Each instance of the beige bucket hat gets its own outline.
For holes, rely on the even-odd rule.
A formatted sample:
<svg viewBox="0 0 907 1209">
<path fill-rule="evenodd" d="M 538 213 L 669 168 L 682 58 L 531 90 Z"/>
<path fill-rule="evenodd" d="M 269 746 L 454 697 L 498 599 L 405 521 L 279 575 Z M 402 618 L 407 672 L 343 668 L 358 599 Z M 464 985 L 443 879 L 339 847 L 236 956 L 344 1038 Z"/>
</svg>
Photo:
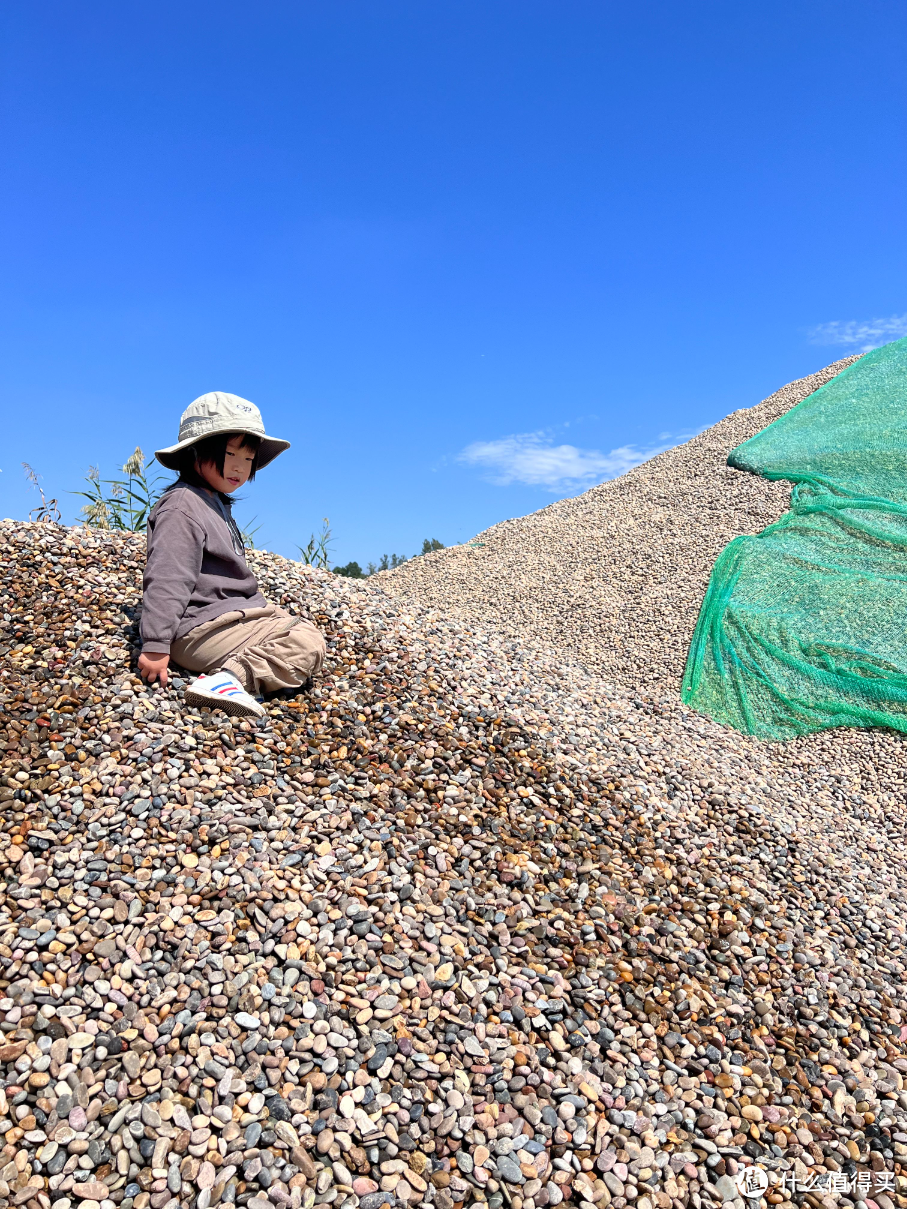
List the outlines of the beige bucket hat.
<svg viewBox="0 0 907 1209">
<path fill-rule="evenodd" d="M 243 433 L 260 437 L 258 469 L 262 468 L 291 446 L 289 441 L 269 437 L 266 433 L 260 411 L 253 403 L 236 395 L 222 392 L 209 392 L 194 400 L 181 416 L 178 443 L 155 452 L 155 457 L 164 468 L 179 469 L 179 452 L 207 437 L 221 433 Z"/>
</svg>

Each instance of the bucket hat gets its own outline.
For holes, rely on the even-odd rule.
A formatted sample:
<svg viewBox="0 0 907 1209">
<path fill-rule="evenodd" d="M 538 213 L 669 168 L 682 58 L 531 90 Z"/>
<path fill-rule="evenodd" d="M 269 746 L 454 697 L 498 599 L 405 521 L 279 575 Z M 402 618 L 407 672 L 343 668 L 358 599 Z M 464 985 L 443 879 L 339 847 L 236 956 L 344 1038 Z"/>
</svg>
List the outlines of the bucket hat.
<svg viewBox="0 0 907 1209">
<path fill-rule="evenodd" d="M 257 465 L 260 470 L 290 446 L 290 442 L 267 436 L 259 408 L 249 401 L 233 394 L 221 392 L 210 392 L 195 399 L 181 416 L 178 443 L 155 452 L 155 456 L 158 462 L 166 468 L 175 470 L 179 468 L 179 453 L 206 437 L 221 433 L 248 434 L 261 438 Z"/>
</svg>

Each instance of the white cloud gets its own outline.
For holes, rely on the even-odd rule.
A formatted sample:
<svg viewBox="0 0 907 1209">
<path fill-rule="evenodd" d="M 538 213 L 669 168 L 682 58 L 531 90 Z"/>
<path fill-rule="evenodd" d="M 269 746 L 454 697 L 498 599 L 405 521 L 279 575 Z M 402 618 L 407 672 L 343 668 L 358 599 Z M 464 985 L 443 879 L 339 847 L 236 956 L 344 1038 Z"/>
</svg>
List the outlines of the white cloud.
<svg viewBox="0 0 907 1209">
<path fill-rule="evenodd" d="M 867 352 L 884 344 L 907 336 L 907 313 L 865 321 L 835 321 L 819 325 L 810 331 L 810 341 L 815 344 L 848 346 L 858 352 Z"/>
<path fill-rule="evenodd" d="M 582 487 L 616 477 L 670 447 L 670 443 L 643 449 L 628 445 L 603 453 L 597 450 L 584 450 L 568 444 L 555 445 L 545 431 L 513 435 L 494 441 L 476 442 L 466 447 L 458 457 L 459 461 L 485 471 L 489 481 L 497 485 L 506 486 L 516 483 L 533 486 L 541 486 L 553 490 Z"/>
</svg>

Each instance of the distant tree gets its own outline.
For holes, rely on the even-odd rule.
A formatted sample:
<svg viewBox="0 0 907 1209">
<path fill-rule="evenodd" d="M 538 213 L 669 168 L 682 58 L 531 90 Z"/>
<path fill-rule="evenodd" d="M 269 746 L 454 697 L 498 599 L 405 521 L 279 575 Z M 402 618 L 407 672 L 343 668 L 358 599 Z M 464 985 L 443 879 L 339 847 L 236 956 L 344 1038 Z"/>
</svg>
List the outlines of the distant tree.
<svg viewBox="0 0 907 1209">
<path fill-rule="evenodd" d="M 423 542 L 421 553 L 422 555 L 445 548 L 444 544 L 435 538 L 431 539 L 426 538 Z"/>
<path fill-rule="evenodd" d="M 343 576 L 356 579 L 365 578 L 366 576 L 358 562 L 354 561 L 350 561 L 347 565 L 334 568 L 334 573 Z"/>
<path fill-rule="evenodd" d="M 383 554 L 378 564 L 370 562 L 368 565 L 367 574 L 372 575 L 378 572 L 396 568 L 408 561 L 406 556 L 395 554 Z"/>
</svg>

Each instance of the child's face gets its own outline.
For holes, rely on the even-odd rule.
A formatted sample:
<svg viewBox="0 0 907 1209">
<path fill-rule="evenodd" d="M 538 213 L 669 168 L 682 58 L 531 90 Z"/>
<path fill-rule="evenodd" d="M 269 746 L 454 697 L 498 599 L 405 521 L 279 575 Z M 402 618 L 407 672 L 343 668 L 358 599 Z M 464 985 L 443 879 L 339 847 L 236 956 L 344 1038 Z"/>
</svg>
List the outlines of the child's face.
<svg viewBox="0 0 907 1209">
<path fill-rule="evenodd" d="M 244 436 L 238 435 L 228 441 L 225 454 L 223 475 L 219 474 L 214 462 L 201 462 L 197 463 L 199 473 L 213 490 L 226 494 L 233 493 L 248 481 L 255 458 L 255 452 L 243 445 Z"/>
</svg>

